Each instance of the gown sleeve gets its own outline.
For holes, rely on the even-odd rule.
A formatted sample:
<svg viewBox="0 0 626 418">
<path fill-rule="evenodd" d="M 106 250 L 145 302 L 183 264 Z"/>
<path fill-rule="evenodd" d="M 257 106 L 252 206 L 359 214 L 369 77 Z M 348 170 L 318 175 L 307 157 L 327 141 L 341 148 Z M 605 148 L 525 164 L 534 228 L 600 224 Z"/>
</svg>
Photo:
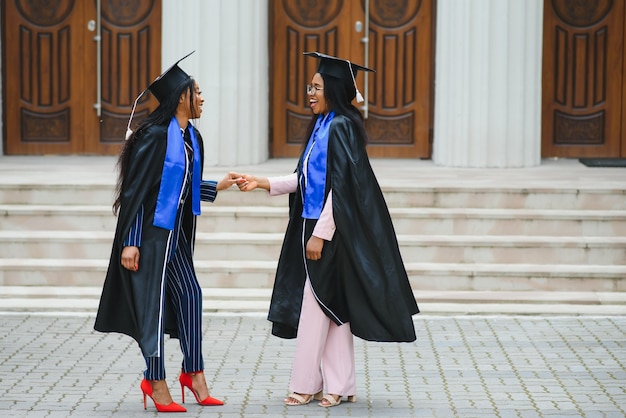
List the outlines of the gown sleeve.
<svg viewBox="0 0 626 418">
<path fill-rule="evenodd" d="M 131 226 L 128 234 L 124 242 L 123 246 L 130 246 L 141 247 L 144 210 L 143 203 L 138 210 L 134 223 Z"/>
<path fill-rule="evenodd" d="M 214 202 L 217 195 L 217 182 L 210 180 L 202 180 L 200 186 L 200 197 L 201 201 L 210 202 Z"/>
</svg>

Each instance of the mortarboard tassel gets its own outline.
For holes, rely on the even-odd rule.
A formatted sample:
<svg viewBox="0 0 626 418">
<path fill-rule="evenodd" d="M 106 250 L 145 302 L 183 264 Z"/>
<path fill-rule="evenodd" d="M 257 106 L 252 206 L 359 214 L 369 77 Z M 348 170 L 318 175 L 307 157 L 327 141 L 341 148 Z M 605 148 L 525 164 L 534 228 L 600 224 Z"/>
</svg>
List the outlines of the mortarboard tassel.
<svg viewBox="0 0 626 418">
<path fill-rule="evenodd" d="M 358 89 L 354 75 L 352 68 L 352 63 L 351 65 L 350 61 L 346 61 L 348 62 L 349 70 L 353 80 L 354 85 L 356 92 L 356 99 L 357 103 L 361 103 L 365 100 L 364 99 L 362 95 Z"/>
<path fill-rule="evenodd" d="M 125 140 L 128 140 L 133 133 L 133 131 L 131 128 L 131 124 L 135 111 L 136 105 L 139 100 L 147 90 L 143 90 L 135 100 L 134 103 L 129 120 L 127 127 L 125 138 Z"/>
<path fill-rule="evenodd" d="M 355 84 L 356 92 L 356 99 L 357 103 L 361 103 L 364 102 L 364 99 L 362 95 L 356 86 Z"/>
</svg>

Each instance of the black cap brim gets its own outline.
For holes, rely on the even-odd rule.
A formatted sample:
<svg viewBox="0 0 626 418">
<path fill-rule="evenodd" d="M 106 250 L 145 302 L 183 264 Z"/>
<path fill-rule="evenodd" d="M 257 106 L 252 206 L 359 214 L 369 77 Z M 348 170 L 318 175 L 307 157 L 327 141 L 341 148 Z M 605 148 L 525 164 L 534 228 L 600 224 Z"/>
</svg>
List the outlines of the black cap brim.
<svg viewBox="0 0 626 418">
<path fill-rule="evenodd" d="M 331 56 L 317 52 L 305 52 L 304 55 L 316 58 L 320 60 L 317 73 L 329 75 L 343 80 L 350 83 L 354 83 L 352 77 L 356 77 L 358 71 L 376 72 L 369 68 L 350 62 L 347 60 Z M 352 70 L 352 75 L 350 75 L 350 69 Z"/>
</svg>

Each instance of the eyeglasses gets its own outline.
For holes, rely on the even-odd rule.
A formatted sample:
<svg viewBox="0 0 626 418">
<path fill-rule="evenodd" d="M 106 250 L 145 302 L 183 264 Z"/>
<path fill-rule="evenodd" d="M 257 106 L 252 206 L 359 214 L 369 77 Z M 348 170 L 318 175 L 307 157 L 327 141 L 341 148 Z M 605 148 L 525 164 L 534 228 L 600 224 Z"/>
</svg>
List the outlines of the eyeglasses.
<svg viewBox="0 0 626 418">
<path fill-rule="evenodd" d="M 313 96 L 311 95 L 315 95 L 317 91 L 319 91 L 323 90 L 323 87 L 316 86 L 314 85 L 308 84 L 306 87 L 307 94 Z"/>
</svg>

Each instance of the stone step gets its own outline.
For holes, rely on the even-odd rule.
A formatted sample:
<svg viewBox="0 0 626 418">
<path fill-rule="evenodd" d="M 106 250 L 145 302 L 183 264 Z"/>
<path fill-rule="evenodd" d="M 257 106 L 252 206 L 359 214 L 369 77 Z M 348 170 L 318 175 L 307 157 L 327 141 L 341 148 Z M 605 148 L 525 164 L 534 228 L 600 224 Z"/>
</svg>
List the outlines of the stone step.
<svg viewBox="0 0 626 418">
<path fill-rule="evenodd" d="M 556 292 L 564 289 L 586 292 L 626 292 L 626 189 L 621 170 L 581 168 L 577 161 L 544 161 L 540 167 L 519 169 L 455 169 L 438 167 L 429 162 L 413 160 L 373 160 L 373 164 L 392 216 L 411 283 L 416 292 L 492 291 L 501 296 L 503 291 Z M 115 221 L 111 211 L 115 180 L 115 157 L 104 160 L 46 157 L 35 159 L 10 158 L 0 166 L 0 286 L 39 285 L 63 288 L 75 286 L 100 288 L 104 279 Z M 287 196 L 270 197 L 264 190 L 241 194 L 235 188 L 219 193 L 216 203 L 203 205 L 204 216 L 199 218 L 196 266 L 200 283 L 205 289 L 271 289 L 287 217 Z M 499 309 L 497 299 L 472 303 L 455 296 L 449 300 L 439 299 L 426 300 L 423 305 L 434 311 L 484 312 Z M 277 159 L 264 164 L 238 168 L 234 171 L 266 175 L 281 175 L 292 171 L 297 161 Z M 503 299 L 502 306 L 520 313 L 532 313 L 535 306 L 545 305 L 518 293 L 518 302 Z M 232 303 L 262 304 L 268 301 L 232 297 L 230 302 L 211 296 L 209 300 L 230 305 L 235 310 Z M 227 169 L 212 167 L 205 170 L 204 178 L 220 178 Z M 565 311 L 575 303 L 566 302 Z"/>
<path fill-rule="evenodd" d="M 438 235 L 533 235 L 572 236 L 626 236 L 626 210 L 574 210 L 455 208 L 389 208 L 397 232 L 405 234 Z M 116 220 L 110 206 L 94 205 L 4 205 L 0 206 L 0 230 L 91 230 L 114 231 Z M 203 216 L 198 217 L 198 232 L 281 232 L 285 230 L 288 219 L 287 207 L 264 206 L 244 207 L 203 205 Z"/>
<path fill-rule="evenodd" d="M 552 264 L 494 264 L 430 263 L 410 263 L 405 263 L 413 291 L 561 291 L 565 289 L 574 289 L 587 292 L 626 292 L 626 265 Z M 108 262 L 102 259 L 42 259 L 0 258 L 0 287 L 5 286 L 101 286 L 104 280 Z M 197 260 L 194 265 L 202 288 L 257 288 L 272 289 L 276 266 L 276 261 L 217 261 Z"/>
<path fill-rule="evenodd" d="M 569 186 L 558 186 L 514 187 L 471 185 L 455 187 L 451 186 L 423 186 L 412 184 L 398 186 L 380 183 L 389 207 L 430 208 L 485 208 L 538 209 L 595 210 L 626 210 L 626 190 L 607 186 L 581 188 Z M 73 184 L 0 184 L 0 200 L 3 204 L 64 205 L 72 205 L 78 202 L 96 205 L 110 206 L 113 202 L 114 182 L 109 183 Z M 221 206 L 267 206 L 286 207 L 288 199 L 287 195 L 271 197 L 265 191 L 257 190 L 247 193 L 242 193 L 233 188 L 219 193 L 214 205 Z"/>
<path fill-rule="evenodd" d="M 423 315 L 452 314 L 466 313 L 471 314 L 550 314 L 603 315 L 626 315 L 626 293 L 613 292 L 513 291 L 430 291 L 422 290 L 413 292 Z M 101 291 L 101 287 L 1 286 L 0 291 L 0 311 L 88 312 L 94 314 L 97 308 Z M 266 316 L 272 289 L 260 288 L 240 289 L 236 288 L 203 288 L 203 309 L 205 313 L 219 312 L 232 313 L 254 313 Z"/>
<path fill-rule="evenodd" d="M 579 236 L 626 236 L 622 231 L 626 232 L 626 211 L 618 210 L 575 210 L 553 209 L 502 209 L 480 208 L 390 208 L 396 231 L 402 233 L 428 235 L 504 235 Z"/>
<path fill-rule="evenodd" d="M 626 237 L 589 237 L 530 236 L 428 235 L 410 235 L 398 234 L 398 241 L 404 262 L 481 263 L 513 264 L 531 262 L 535 264 L 571 264 L 626 265 Z M 91 231 L 7 231 L 0 231 L 0 257 L 7 258 L 106 258 L 110 254 L 113 232 Z M 196 234 L 195 260 L 213 260 L 236 261 L 244 258 L 248 260 L 277 261 L 284 237 L 284 233 L 200 233 Z"/>
<path fill-rule="evenodd" d="M 626 209 L 626 190 L 609 188 L 601 189 L 580 189 L 564 187 L 510 187 L 482 187 L 478 186 L 440 187 L 409 188 L 405 187 L 389 187 L 383 188 L 388 207 L 461 208 L 557 209 L 574 210 L 621 210 Z"/>
<path fill-rule="evenodd" d="M 499 264 L 517 264 L 521 263 L 544 264 L 580 264 L 603 265 L 626 265 L 626 237 L 592 237 L 526 236 L 505 236 L 455 235 L 437 236 L 397 235 L 403 259 L 408 262 L 428 262 L 480 264 L 490 263 Z"/>
<path fill-rule="evenodd" d="M 58 230 L 77 231 L 86 230 L 115 231 L 117 219 L 113 214 L 111 206 L 95 205 L 0 205 L 0 230 Z M 263 206 L 247 207 L 225 206 L 220 207 L 203 204 L 202 215 L 198 217 L 198 231 L 213 232 L 276 232 L 285 230 L 288 220 L 288 211 L 286 207 Z"/>
</svg>

